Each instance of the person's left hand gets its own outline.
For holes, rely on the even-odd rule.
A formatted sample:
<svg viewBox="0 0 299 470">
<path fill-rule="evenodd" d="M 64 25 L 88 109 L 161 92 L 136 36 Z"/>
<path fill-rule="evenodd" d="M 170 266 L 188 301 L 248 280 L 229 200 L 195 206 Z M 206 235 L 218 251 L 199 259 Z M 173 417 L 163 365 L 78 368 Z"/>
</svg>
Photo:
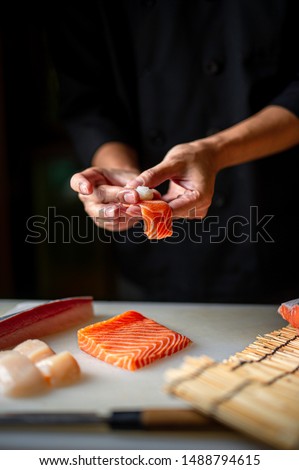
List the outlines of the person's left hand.
<svg viewBox="0 0 299 470">
<path fill-rule="evenodd" d="M 93 220 L 97 226 L 104 228 L 110 231 L 119 231 L 126 230 L 135 224 L 136 220 L 132 214 L 126 215 L 126 209 L 128 204 L 136 204 L 140 199 L 138 193 L 134 190 L 124 190 L 125 184 L 133 177 L 137 175 L 137 172 L 130 171 L 119 169 L 103 169 L 96 167 L 90 167 L 79 173 L 73 175 L 70 182 L 72 189 L 78 193 L 79 198 L 82 202 L 87 213 Z"/>
<path fill-rule="evenodd" d="M 78 193 L 79 198 L 83 204 L 86 212 L 93 220 L 97 226 L 111 231 L 124 231 L 131 227 L 141 219 L 141 211 L 138 205 L 140 201 L 140 197 L 138 193 L 135 189 L 125 189 L 124 187 L 129 180 L 138 175 L 137 171 L 131 171 L 120 169 L 104 169 L 96 167 L 90 167 L 79 173 L 73 175 L 70 182 L 72 189 Z M 154 198 L 159 200 L 160 194 L 155 189 L 154 194 Z"/>
</svg>

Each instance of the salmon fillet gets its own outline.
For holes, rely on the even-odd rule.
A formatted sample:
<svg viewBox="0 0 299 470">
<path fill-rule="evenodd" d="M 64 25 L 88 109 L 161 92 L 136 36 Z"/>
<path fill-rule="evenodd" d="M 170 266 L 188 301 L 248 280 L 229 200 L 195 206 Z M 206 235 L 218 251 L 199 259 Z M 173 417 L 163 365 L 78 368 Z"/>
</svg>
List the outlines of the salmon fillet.
<svg viewBox="0 0 299 470">
<path fill-rule="evenodd" d="M 144 232 L 147 235 L 148 239 L 162 239 L 167 237 L 172 236 L 173 232 L 172 227 L 172 211 L 169 205 L 165 201 L 159 200 L 154 200 L 150 201 L 143 201 L 139 203 L 141 210 L 143 220 L 145 225 Z"/>
<path fill-rule="evenodd" d="M 291 326 L 295 328 L 299 328 L 299 299 L 295 299 L 282 303 L 279 308 L 278 311 L 283 318 L 284 319 L 289 322 Z"/>
<path fill-rule="evenodd" d="M 96 323 L 83 328 L 78 331 L 78 344 L 81 350 L 97 358 L 115 366 L 129 370 L 134 371 L 166 356 L 169 356 L 185 348 L 192 341 L 183 335 L 171 330 L 149 318 L 135 311 L 127 311 L 108 320 Z"/>
</svg>

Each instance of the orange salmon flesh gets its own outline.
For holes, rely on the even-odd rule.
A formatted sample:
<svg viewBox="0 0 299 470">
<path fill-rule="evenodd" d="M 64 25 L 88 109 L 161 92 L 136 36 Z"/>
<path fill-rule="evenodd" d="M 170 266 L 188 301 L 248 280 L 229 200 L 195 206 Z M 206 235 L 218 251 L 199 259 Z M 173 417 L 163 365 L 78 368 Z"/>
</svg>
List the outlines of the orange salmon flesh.
<svg viewBox="0 0 299 470">
<path fill-rule="evenodd" d="M 284 319 L 292 326 L 295 328 L 299 328 L 299 299 L 293 299 L 295 300 L 288 301 L 281 304 L 278 310 L 278 312 L 282 317 Z"/>
<path fill-rule="evenodd" d="M 127 311 L 108 320 L 96 323 L 83 328 L 78 331 L 78 344 L 81 350 L 105 362 L 130 371 L 134 371 L 150 364 L 155 361 L 164 357 L 169 356 L 187 347 L 192 341 L 182 334 L 178 333 L 135 311 Z"/>
<path fill-rule="evenodd" d="M 147 235 L 148 239 L 162 239 L 167 237 L 172 236 L 173 232 L 172 227 L 172 212 L 171 208 L 165 201 L 157 200 L 153 200 L 149 201 L 143 201 L 139 203 L 141 210 L 142 216 L 145 226 L 144 233 Z"/>
</svg>

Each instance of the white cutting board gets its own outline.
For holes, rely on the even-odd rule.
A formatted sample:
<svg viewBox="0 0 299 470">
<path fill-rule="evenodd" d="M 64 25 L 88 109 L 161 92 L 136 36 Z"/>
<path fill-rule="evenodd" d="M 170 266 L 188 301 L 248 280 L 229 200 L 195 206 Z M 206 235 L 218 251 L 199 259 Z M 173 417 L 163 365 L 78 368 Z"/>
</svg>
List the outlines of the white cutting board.
<svg viewBox="0 0 299 470">
<path fill-rule="evenodd" d="M 185 407 L 183 402 L 166 394 L 163 389 L 165 381 L 164 376 L 166 370 L 173 367 L 179 367 L 186 355 L 199 356 L 205 354 L 216 360 L 222 360 L 241 350 L 257 337 L 287 324 L 277 313 L 277 306 L 231 305 L 219 305 L 152 303 L 94 302 L 95 317 L 88 324 L 103 320 L 128 310 L 136 310 L 168 327 L 189 337 L 194 342 L 191 346 L 171 356 L 157 361 L 135 372 L 126 371 L 103 362 L 81 351 L 77 344 L 77 330 L 86 323 L 71 330 L 43 338 L 57 353 L 66 350 L 72 353 L 80 365 L 82 376 L 79 382 L 68 387 L 53 390 L 48 393 L 34 397 L 9 399 L 0 395 L 0 408 L 1 412 L 36 411 L 97 411 L 104 415 L 116 410 L 139 409 L 154 407 Z M 26 306 L 32 306 L 32 302 Z"/>
</svg>

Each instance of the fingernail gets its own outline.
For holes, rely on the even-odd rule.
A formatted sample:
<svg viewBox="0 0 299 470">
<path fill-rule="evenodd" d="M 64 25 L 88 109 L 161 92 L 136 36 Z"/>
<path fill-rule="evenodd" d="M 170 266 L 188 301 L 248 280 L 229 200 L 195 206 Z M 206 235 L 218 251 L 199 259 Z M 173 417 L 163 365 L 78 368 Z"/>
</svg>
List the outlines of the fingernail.
<svg viewBox="0 0 299 470">
<path fill-rule="evenodd" d="M 135 191 L 120 191 L 118 194 L 118 198 L 120 201 L 121 202 L 125 202 L 129 204 L 135 204 L 139 199 L 137 196 Z"/>
<path fill-rule="evenodd" d="M 123 197 L 124 201 L 130 204 L 132 204 L 136 203 L 136 194 L 135 194 L 131 192 L 126 192 L 128 193 L 124 193 Z"/>
<path fill-rule="evenodd" d="M 144 179 L 142 177 L 138 177 L 133 180 L 128 182 L 126 185 L 127 188 L 136 188 L 138 186 L 143 186 L 144 184 Z"/>
<path fill-rule="evenodd" d="M 115 215 L 115 208 L 113 207 L 107 207 L 105 210 L 105 216 L 110 217 L 114 217 Z"/>
<path fill-rule="evenodd" d="M 80 183 L 79 186 L 80 193 L 87 195 L 89 194 L 89 191 L 86 183 Z"/>
</svg>

